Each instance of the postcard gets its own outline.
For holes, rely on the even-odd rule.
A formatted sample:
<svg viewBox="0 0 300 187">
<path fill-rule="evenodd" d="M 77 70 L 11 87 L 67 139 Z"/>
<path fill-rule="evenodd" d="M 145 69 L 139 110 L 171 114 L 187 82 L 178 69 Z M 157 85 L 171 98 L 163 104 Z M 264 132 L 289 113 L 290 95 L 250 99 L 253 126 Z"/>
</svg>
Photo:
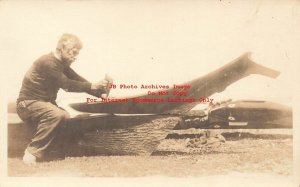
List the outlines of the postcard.
<svg viewBox="0 0 300 187">
<path fill-rule="evenodd" d="M 10 1 L 1 0 L 0 5 L 0 56 L 2 64 L 1 117 L 1 186 L 38 186 L 42 184 L 64 186 L 95 186 L 99 185 L 128 186 L 197 186 L 201 185 L 210 186 L 300 186 L 299 93 L 299 63 L 300 2 L 296 0 L 280 1 L 239 1 L 235 0 L 201 1 L 137 1 L 133 0 L 117 1 Z"/>
</svg>

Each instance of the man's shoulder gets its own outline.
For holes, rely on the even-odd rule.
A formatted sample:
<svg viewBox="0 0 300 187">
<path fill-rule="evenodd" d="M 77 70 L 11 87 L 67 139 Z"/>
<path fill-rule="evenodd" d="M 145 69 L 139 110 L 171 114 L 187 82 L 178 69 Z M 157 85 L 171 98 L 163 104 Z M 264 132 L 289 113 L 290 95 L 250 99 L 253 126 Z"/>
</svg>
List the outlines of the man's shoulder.
<svg viewBox="0 0 300 187">
<path fill-rule="evenodd" d="M 45 54 L 39 57 L 35 62 L 35 63 L 40 62 L 38 63 L 43 63 L 51 61 L 56 61 L 56 59 L 52 53 L 47 53 L 49 54 Z"/>
<path fill-rule="evenodd" d="M 61 68 L 62 65 L 59 62 L 52 53 L 48 53 L 50 54 L 46 54 L 38 58 L 34 63 L 35 66 L 43 68 Z"/>
</svg>

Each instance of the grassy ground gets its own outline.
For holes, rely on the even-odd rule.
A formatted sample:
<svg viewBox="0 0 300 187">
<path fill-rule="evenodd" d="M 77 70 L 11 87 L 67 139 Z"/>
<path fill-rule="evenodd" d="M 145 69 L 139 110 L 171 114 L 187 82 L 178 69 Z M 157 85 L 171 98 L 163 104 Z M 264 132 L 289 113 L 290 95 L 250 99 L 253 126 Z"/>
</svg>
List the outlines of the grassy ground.
<svg viewBox="0 0 300 187">
<path fill-rule="evenodd" d="M 80 157 L 66 158 L 65 160 L 40 163 L 36 166 L 32 167 L 28 167 L 22 163 L 21 158 L 8 158 L 8 176 L 65 176 L 88 177 L 134 177 L 157 176 L 185 177 L 190 176 L 194 177 L 214 175 L 226 175 L 234 172 L 245 173 L 259 173 L 274 174 L 282 176 L 292 176 L 292 151 L 293 143 L 291 137 L 278 139 L 248 138 L 233 141 L 229 140 L 212 148 L 206 148 L 204 151 L 199 148 L 190 148 L 185 146 L 187 139 L 166 139 L 157 147 L 158 152 L 164 152 L 164 156 L 160 155 L 156 156 L 110 156 Z"/>
</svg>

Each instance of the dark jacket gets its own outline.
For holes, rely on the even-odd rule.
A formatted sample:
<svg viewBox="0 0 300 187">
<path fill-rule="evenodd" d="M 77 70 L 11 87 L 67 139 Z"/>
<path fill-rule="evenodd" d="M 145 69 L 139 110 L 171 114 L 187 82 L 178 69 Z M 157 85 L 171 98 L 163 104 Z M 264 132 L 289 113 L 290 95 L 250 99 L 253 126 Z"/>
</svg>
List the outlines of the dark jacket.
<svg viewBox="0 0 300 187">
<path fill-rule="evenodd" d="M 23 80 L 22 85 L 17 102 L 25 100 L 37 100 L 54 103 L 56 99 L 58 91 L 61 88 L 69 92 L 86 92 L 92 95 L 98 96 L 99 93 L 95 93 L 91 91 L 91 83 L 86 80 L 80 76 L 72 69 L 61 61 L 56 58 L 53 53 L 51 53 L 41 57 L 35 61 L 31 67 L 27 72 Z"/>
</svg>

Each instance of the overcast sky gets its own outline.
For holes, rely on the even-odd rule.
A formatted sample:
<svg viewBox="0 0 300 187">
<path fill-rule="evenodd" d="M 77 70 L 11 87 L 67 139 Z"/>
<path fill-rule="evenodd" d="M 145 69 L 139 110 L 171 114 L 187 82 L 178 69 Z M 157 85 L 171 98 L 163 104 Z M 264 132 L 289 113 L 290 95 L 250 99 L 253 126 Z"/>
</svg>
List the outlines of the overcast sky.
<svg viewBox="0 0 300 187">
<path fill-rule="evenodd" d="M 16 2 L 0 1 L 0 21 L 1 25 L 0 36 L 1 63 L 6 66 L 5 72 L 0 75 L 6 79 L 5 91 L 9 100 L 15 100 L 18 95 L 23 76 L 34 60 L 42 55 L 50 52 L 55 48 L 58 38 L 64 33 L 73 33 L 80 37 L 84 45 L 78 59 L 72 66 L 81 75 L 94 83 L 103 78 L 106 72 L 114 78 L 116 84 L 166 84 L 181 83 L 203 75 L 222 66 L 247 51 L 251 51 L 253 60 L 262 65 L 281 71 L 281 75 L 275 79 L 255 75 L 242 80 L 229 87 L 222 93 L 210 97 L 217 99 L 225 98 L 242 99 L 267 99 L 290 103 L 292 99 L 295 65 L 300 59 L 299 47 L 300 41 L 300 10 L 299 1 L 229 1 L 126 1 L 67 1 L 63 2 L 37 1 Z M 115 97 L 139 94 L 146 90 L 112 90 L 111 96 Z M 88 95 L 66 93 L 61 91 L 58 99 L 78 97 L 84 98 Z"/>
</svg>

